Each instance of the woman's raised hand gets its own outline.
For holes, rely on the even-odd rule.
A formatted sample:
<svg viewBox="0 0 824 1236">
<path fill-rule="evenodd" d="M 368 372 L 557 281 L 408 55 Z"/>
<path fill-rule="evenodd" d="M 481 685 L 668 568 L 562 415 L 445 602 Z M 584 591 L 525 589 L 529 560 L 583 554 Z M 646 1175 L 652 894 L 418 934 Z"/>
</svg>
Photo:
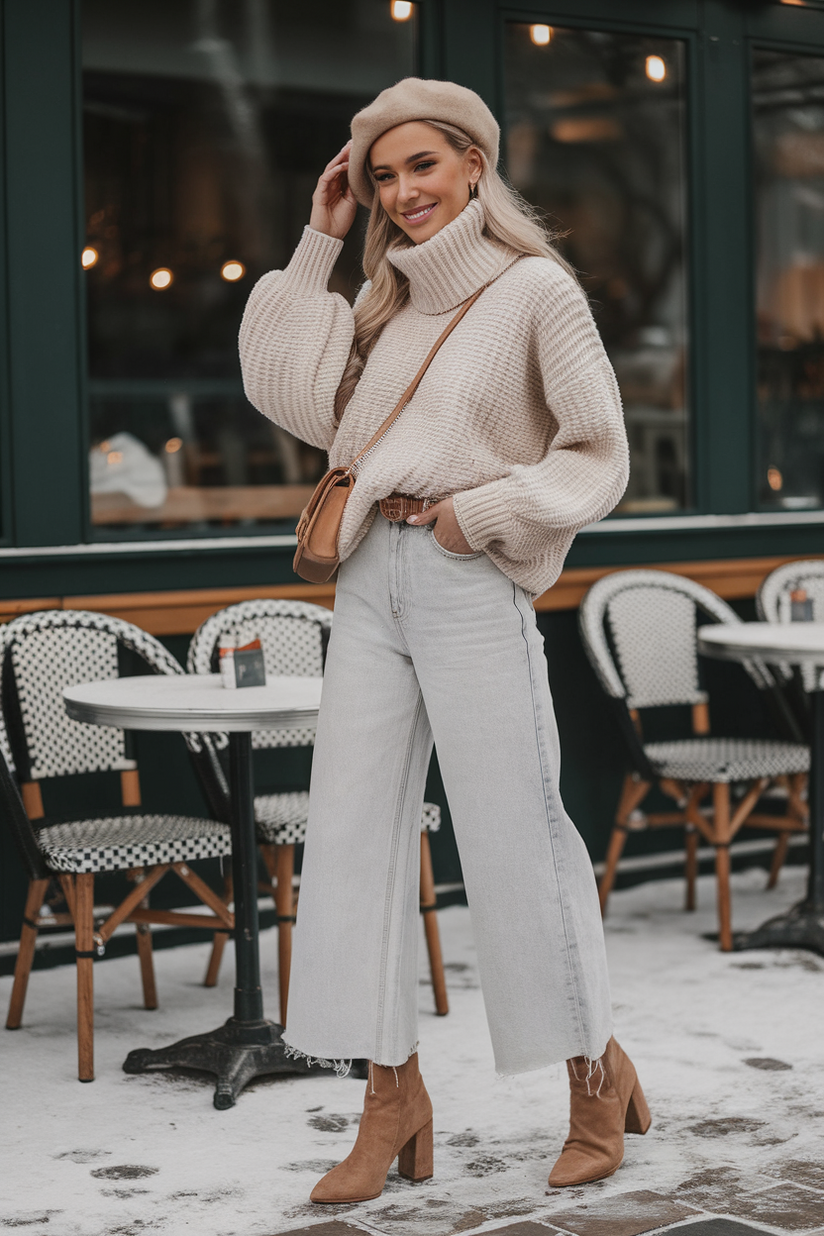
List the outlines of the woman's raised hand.
<svg viewBox="0 0 824 1236">
<path fill-rule="evenodd" d="M 347 174 L 351 140 L 342 149 L 329 163 L 320 177 L 312 198 L 313 203 L 309 227 L 338 239 L 343 239 L 351 228 L 356 214 L 357 202 L 348 182 Z"/>
</svg>

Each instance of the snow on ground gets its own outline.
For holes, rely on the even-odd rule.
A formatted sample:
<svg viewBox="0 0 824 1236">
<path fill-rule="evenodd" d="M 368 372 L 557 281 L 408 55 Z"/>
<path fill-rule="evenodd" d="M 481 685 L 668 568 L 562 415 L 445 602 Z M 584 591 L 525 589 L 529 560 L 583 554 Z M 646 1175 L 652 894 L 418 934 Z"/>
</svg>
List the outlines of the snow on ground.
<svg viewBox="0 0 824 1236">
<path fill-rule="evenodd" d="M 563 1066 L 513 1079 L 496 1079 L 477 980 L 469 911 L 459 906 L 439 913 L 451 1004 L 447 1018 L 434 1017 L 422 948 L 420 1064 L 435 1105 L 436 1178 L 413 1188 L 392 1172 L 383 1197 L 354 1208 L 316 1208 L 306 1201 L 315 1179 L 347 1153 L 355 1135 L 364 1083 L 330 1076 L 258 1081 L 229 1112 L 212 1108 L 212 1083 L 206 1074 L 126 1076 L 119 1066 L 132 1047 L 154 1047 L 221 1023 L 231 1010 L 232 970 L 228 953 L 217 990 L 200 987 L 208 944 L 156 952 L 160 1010 L 142 1010 L 136 959 L 125 957 L 96 965 L 96 1082 L 81 1086 L 75 1076 L 74 971 L 69 967 L 32 974 L 22 1030 L 0 1034 L 0 1090 L 3 1112 L 0 1155 L 0 1225 L 41 1236 L 134 1236 L 196 1232 L 201 1236 L 265 1236 L 338 1217 L 403 1236 L 436 1236 L 498 1226 L 517 1215 L 544 1220 L 572 1205 L 641 1190 L 685 1197 L 709 1210 L 722 1210 L 723 1192 L 769 1187 L 784 1163 L 820 1162 L 824 1148 L 824 1064 L 820 1042 L 824 1002 L 824 959 L 798 950 L 723 954 L 702 935 L 715 929 L 713 880 L 699 882 L 699 912 L 684 914 L 682 881 L 659 881 L 612 895 L 607 927 L 617 1035 L 637 1064 L 653 1115 L 654 1127 L 645 1138 L 628 1138 L 625 1164 L 613 1178 L 582 1190 L 547 1194 L 546 1175 L 566 1135 L 567 1089 Z M 765 892 L 762 870 L 734 876 L 735 928 L 750 928 L 803 895 L 804 871 L 786 869 L 776 890 Z M 264 989 L 270 1015 L 276 1010 L 276 932 L 262 935 Z M 1 978 L 0 1001 L 7 1001 L 12 980 Z"/>
</svg>

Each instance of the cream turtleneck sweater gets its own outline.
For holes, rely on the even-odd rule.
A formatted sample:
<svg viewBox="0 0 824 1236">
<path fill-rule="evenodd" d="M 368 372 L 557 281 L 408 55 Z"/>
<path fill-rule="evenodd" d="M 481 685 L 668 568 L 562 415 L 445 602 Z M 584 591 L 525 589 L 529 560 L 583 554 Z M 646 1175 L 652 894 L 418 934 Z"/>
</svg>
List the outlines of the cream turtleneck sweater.
<svg viewBox="0 0 824 1236">
<path fill-rule="evenodd" d="M 351 554 L 370 526 L 377 500 L 394 492 L 436 498 L 454 495 L 455 516 L 474 550 L 484 550 L 502 571 L 533 595 L 544 591 L 557 579 L 576 531 L 607 514 L 621 497 L 628 479 L 628 451 L 617 385 L 582 290 L 551 258 L 527 257 L 514 262 L 514 252 L 483 234 L 483 207 L 473 200 L 457 218 L 423 244 L 388 253 L 389 261 L 410 280 L 410 301 L 384 328 L 337 430 L 334 423 L 334 400 L 353 342 L 353 310 L 342 296 L 328 293 L 327 283 L 343 242 L 307 227 L 288 267 L 263 276 L 252 290 L 240 330 L 240 355 L 247 397 L 260 411 L 298 437 L 329 452 L 330 466 L 348 465 L 392 410 L 456 308 L 482 285 L 495 278 L 437 354 L 414 397 L 359 472 L 345 510 L 339 544 L 342 561 Z"/>
</svg>

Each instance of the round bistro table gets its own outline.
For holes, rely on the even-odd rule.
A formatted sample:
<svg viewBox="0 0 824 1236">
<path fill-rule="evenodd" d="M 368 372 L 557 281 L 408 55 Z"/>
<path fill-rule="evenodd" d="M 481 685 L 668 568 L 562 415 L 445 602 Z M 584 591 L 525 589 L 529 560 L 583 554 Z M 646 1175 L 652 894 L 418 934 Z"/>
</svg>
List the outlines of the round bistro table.
<svg viewBox="0 0 824 1236">
<path fill-rule="evenodd" d="M 63 694 L 67 714 L 76 721 L 125 729 L 193 733 L 229 732 L 232 859 L 234 889 L 236 978 L 233 1016 L 217 1029 L 190 1037 L 158 1050 L 140 1049 L 130 1052 L 123 1066 L 126 1073 L 140 1073 L 164 1067 L 184 1066 L 218 1074 L 213 1105 L 219 1109 L 231 1108 L 246 1083 L 257 1075 L 273 1073 L 306 1073 L 310 1069 L 303 1058 L 288 1059 L 282 1039 L 282 1027 L 264 1017 L 260 975 L 257 870 L 251 736 L 253 730 L 312 726 L 316 723 L 323 679 L 304 677 L 271 677 L 265 685 L 232 690 L 222 687 L 220 675 L 184 675 L 126 677 L 66 687 Z"/>
<path fill-rule="evenodd" d="M 751 622 L 733 625 L 721 624 L 702 627 L 698 632 L 698 650 L 706 656 L 742 662 L 754 658 L 772 664 L 782 663 L 813 666 L 821 670 L 816 689 L 812 694 L 812 725 L 809 799 L 810 813 L 810 863 L 807 896 L 787 912 L 768 920 L 754 931 L 736 936 L 734 945 L 736 949 L 772 947 L 804 947 L 824 955 L 824 623 L 801 622 L 781 624 Z"/>
</svg>

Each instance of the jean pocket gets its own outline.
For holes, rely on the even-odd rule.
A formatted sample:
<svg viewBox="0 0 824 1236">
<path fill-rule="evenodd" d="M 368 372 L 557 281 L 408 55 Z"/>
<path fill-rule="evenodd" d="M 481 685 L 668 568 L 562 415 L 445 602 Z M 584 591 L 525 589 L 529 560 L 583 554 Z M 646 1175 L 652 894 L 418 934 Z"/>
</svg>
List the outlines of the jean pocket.
<svg viewBox="0 0 824 1236">
<path fill-rule="evenodd" d="M 472 561 L 479 558 L 484 555 L 484 550 L 473 551 L 468 554 L 458 554 L 446 549 L 437 541 L 434 528 L 430 531 L 430 538 L 432 543 L 440 555 L 447 559 L 462 562 Z"/>
</svg>

